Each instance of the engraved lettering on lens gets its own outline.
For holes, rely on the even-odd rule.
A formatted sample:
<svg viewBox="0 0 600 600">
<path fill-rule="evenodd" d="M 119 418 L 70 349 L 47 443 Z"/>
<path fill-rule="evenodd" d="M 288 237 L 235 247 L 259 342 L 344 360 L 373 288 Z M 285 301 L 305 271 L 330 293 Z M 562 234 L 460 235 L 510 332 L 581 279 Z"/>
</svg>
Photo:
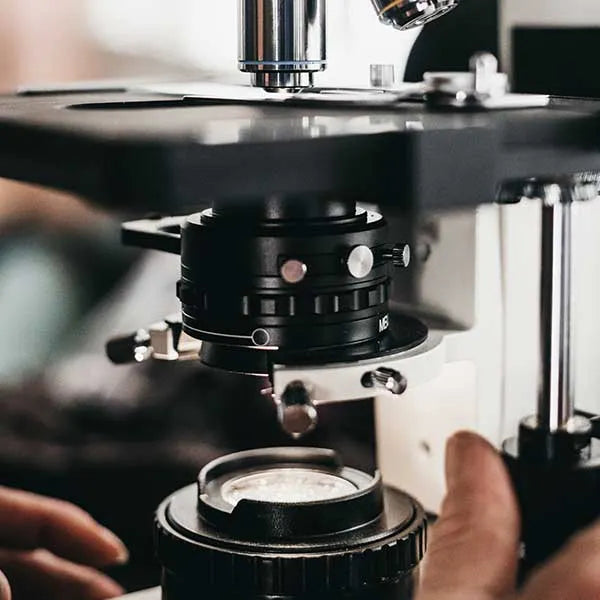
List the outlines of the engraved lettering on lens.
<svg viewBox="0 0 600 600">
<path fill-rule="evenodd" d="M 388 330 L 389 328 L 389 315 L 385 315 L 384 317 L 380 318 L 379 323 L 379 329 L 380 333 L 381 333 Z"/>
</svg>

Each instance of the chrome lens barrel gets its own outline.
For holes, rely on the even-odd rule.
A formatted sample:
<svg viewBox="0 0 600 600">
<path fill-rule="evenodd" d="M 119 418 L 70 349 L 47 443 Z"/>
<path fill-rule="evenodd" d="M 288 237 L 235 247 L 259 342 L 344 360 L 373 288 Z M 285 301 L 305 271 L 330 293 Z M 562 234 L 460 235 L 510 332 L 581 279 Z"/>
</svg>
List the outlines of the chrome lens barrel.
<svg viewBox="0 0 600 600">
<path fill-rule="evenodd" d="M 239 0 L 239 69 L 253 74 L 253 85 L 274 91 L 296 90 L 312 85 L 312 73 L 323 70 L 326 65 L 326 0 Z"/>
</svg>

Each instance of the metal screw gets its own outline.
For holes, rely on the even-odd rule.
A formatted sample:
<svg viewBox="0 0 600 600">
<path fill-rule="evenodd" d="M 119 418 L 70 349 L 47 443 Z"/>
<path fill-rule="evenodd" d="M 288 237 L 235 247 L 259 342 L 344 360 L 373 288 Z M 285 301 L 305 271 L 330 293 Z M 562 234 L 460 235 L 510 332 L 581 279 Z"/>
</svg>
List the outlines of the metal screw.
<svg viewBox="0 0 600 600">
<path fill-rule="evenodd" d="M 287 385 L 277 405 L 278 417 L 280 423 L 283 429 L 295 439 L 302 437 L 311 431 L 316 427 L 318 420 L 318 414 L 315 406 L 312 400 L 310 392 L 303 381 L 293 381 Z"/>
<path fill-rule="evenodd" d="M 399 243 L 385 250 L 382 255 L 382 258 L 386 260 L 391 260 L 394 266 L 405 268 L 409 266 L 411 259 L 411 249 L 408 243 Z"/>
<path fill-rule="evenodd" d="M 368 246 L 362 245 L 352 249 L 347 258 L 346 263 L 349 272 L 354 278 L 359 279 L 366 277 L 372 271 L 374 264 L 374 255 L 371 249 Z"/>
<path fill-rule="evenodd" d="M 303 281 L 308 271 L 308 268 L 306 264 L 296 259 L 289 259 L 281 267 L 280 272 L 284 281 L 289 284 L 296 284 Z"/>
<path fill-rule="evenodd" d="M 403 376 L 396 370 L 384 367 L 381 367 L 376 370 L 368 372 L 364 374 L 361 380 L 363 387 L 370 388 L 376 387 L 384 389 L 395 395 L 402 395 L 407 389 L 408 383 L 405 377 Z"/>
</svg>

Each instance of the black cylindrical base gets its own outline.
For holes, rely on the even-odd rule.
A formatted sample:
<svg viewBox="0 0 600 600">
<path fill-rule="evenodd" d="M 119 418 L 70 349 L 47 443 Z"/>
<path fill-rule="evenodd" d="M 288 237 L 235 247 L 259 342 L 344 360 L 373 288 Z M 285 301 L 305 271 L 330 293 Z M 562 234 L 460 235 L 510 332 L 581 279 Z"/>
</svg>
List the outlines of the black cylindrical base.
<svg viewBox="0 0 600 600">
<path fill-rule="evenodd" d="M 524 444 L 515 437 L 504 443 L 504 457 L 517 493 L 522 515 L 522 540 L 524 544 L 524 555 L 522 563 L 523 576 L 558 551 L 573 534 L 595 521 L 600 515 L 600 441 L 594 440 L 575 457 L 571 456 L 564 460 L 555 456 L 552 460 L 544 459 L 539 451 L 527 455 L 530 442 Z"/>
<path fill-rule="evenodd" d="M 160 506 L 156 520 L 156 552 L 162 567 L 163 600 L 380 600 L 408 600 L 412 597 L 414 577 L 425 552 L 427 527 L 424 509 L 408 494 L 383 486 L 379 474 L 372 475 L 345 467 L 333 451 L 307 448 L 275 448 L 240 453 L 214 461 L 201 472 L 197 486 L 190 486 L 175 493 Z"/>
<path fill-rule="evenodd" d="M 413 597 L 415 576 L 411 573 L 405 575 L 394 582 L 367 588 L 358 592 L 343 592 L 319 594 L 309 593 L 299 596 L 269 596 L 268 599 L 287 600 L 293 598 L 293 600 L 409 600 Z M 200 582 L 179 577 L 170 571 L 164 570 L 162 574 L 162 600 L 265 600 L 266 596 L 260 596 L 249 594 L 241 590 L 236 593 L 230 593 L 224 594 L 220 588 L 209 589 Z"/>
</svg>

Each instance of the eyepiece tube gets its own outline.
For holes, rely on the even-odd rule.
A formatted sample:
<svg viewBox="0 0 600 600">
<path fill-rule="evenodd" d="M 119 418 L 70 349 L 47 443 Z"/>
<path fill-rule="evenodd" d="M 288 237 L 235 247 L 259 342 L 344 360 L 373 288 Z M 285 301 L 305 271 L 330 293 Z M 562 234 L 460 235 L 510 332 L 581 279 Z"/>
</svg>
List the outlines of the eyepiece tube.
<svg viewBox="0 0 600 600">
<path fill-rule="evenodd" d="M 440 17 L 455 8 L 460 2 L 460 0 L 371 0 L 374 7 L 382 23 L 393 26 L 398 29 L 403 30 L 421 26 Z"/>
<path fill-rule="evenodd" d="M 239 70 L 252 74 L 252 84 L 273 91 L 295 91 L 312 85 L 313 73 L 324 70 L 326 63 L 326 0 L 239 0 Z"/>
</svg>

